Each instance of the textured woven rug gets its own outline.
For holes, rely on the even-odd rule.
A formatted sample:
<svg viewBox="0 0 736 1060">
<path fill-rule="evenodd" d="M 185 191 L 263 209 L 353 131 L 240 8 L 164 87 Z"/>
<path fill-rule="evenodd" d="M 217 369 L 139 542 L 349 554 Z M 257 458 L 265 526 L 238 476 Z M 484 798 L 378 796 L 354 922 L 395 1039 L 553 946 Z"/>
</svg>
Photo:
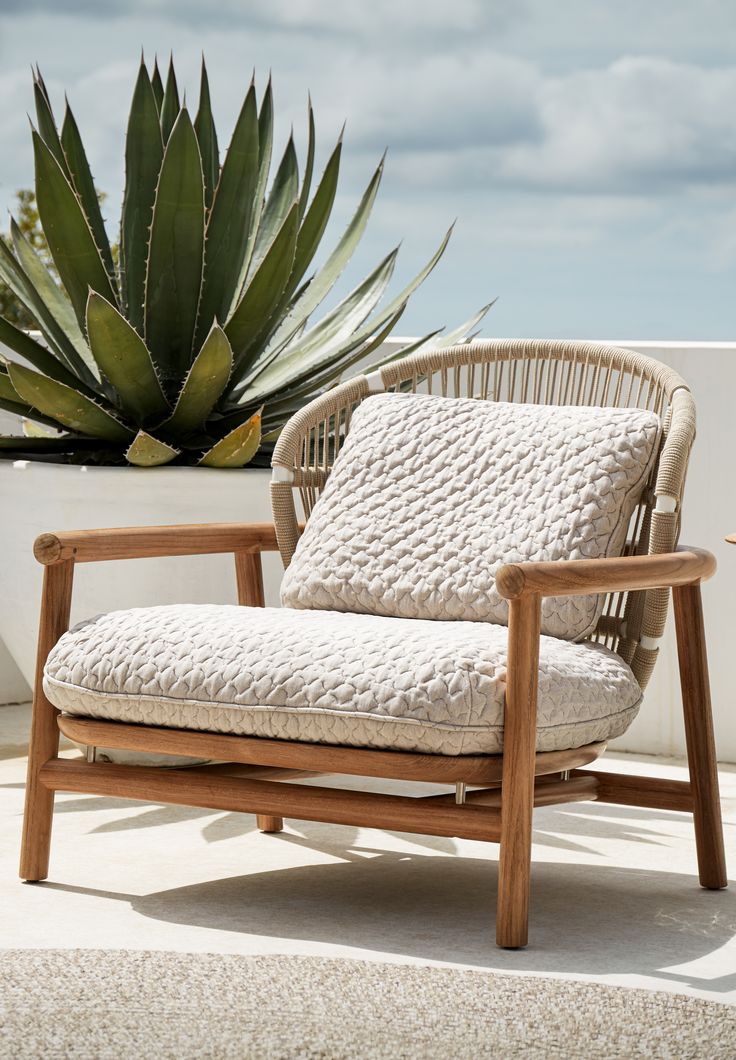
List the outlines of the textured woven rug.
<svg viewBox="0 0 736 1060">
<path fill-rule="evenodd" d="M 141 1058 L 263 1058 L 267 1060 L 448 1058 L 632 1058 L 636 1057 L 732 1059 L 736 1053 L 736 1009 L 690 997 L 574 981 L 417 966 L 293 956 L 234 956 L 130 951 L 58 950 L 50 951 L 6 951 L 0 955 L 0 1055 L 4 1058 Z"/>
</svg>

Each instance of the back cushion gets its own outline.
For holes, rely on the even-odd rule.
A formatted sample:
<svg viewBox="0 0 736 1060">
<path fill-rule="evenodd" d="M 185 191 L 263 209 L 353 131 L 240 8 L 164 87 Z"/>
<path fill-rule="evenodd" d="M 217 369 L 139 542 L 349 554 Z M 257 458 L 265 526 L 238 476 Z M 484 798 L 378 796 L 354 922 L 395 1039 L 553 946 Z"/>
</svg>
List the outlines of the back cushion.
<svg viewBox="0 0 736 1060">
<path fill-rule="evenodd" d="M 654 414 L 636 409 L 530 405 L 423 395 L 387 394 L 367 398 L 356 408 L 346 440 L 284 576 L 281 593 L 284 606 L 367 613 L 408 618 L 482 621 L 507 624 L 508 604 L 495 590 L 495 574 L 503 563 L 601 557 L 621 554 L 631 514 L 645 485 L 659 448 L 660 422 Z M 593 631 L 604 605 L 604 596 L 551 598 L 543 601 L 542 632 L 557 637 L 580 640 Z"/>
</svg>

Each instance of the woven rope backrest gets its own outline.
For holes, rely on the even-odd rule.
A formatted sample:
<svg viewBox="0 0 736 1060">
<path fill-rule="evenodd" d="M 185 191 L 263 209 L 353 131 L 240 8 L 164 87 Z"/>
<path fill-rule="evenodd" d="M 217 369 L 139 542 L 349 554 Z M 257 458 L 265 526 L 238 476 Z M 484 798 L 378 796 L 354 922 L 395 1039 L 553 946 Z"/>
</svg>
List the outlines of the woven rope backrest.
<svg viewBox="0 0 736 1060">
<path fill-rule="evenodd" d="M 625 554 L 668 553 L 676 546 L 680 522 L 680 510 L 688 459 L 695 432 L 695 407 L 686 383 L 666 365 L 631 351 L 603 344 L 556 340 L 484 340 L 412 355 L 390 363 L 372 377 L 360 376 L 332 389 L 303 408 L 284 427 L 273 454 L 272 504 L 280 551 L 287 566 L 300 536 L 295 495 L 299 497 L 303 517 L 307 520 L 347 434 L 353 409 L 371 392 L 399 390 L 479 399 L 540 404 L 633 407 L 651 410 L 661 417 L 664 429 L 658 460 L 631 520 Z M 667 614 L 669 590 L 657 589 L 645 592 L 609 594 L 592 639 L 606 645 L 626 659 L 643 689 L 651 676 Z"/>
</svg>

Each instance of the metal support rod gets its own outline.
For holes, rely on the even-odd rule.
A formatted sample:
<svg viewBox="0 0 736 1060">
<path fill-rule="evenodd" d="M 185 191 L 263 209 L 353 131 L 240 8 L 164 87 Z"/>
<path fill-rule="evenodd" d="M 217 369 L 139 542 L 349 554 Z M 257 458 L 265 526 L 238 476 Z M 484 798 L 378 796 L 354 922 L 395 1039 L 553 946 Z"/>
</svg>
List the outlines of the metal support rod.
<svg viewBox="0 0 736 1060">
<path fill-rule="evenodd" d="M 455 804 L 461 805 L 465 804 L 466 798 L 466 792 L 467 786 L 465 782 L 460 781 L 456 782 Z"/>
<path fill-rule="evenodd" d="M 96 762 L 96 746 L 92 745 L 88 745 L 86 749 L 86 758 L 87 762 L 92 763 Z"/>
</svg>

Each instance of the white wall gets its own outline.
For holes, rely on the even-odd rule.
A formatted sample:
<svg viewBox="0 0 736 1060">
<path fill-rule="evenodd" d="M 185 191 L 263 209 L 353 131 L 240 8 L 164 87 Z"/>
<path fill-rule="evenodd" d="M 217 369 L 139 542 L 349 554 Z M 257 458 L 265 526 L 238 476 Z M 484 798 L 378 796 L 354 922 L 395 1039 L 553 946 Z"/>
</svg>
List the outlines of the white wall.
<svg viewBox="0 0 736 1060">
<path fill-rule="evenodd" d="M 736 531 L 736 343 L 654 343 L 617 340 L 616 344 L 631 348 L 670 364 L 690 384 L 698 409 L 698 436 L 691 460 L 683 513 L 682 542 L 706 547 L 715 553 L 720 567 L 714 579 L 703 587 L 719 759 L 736 763 L 736 623 L 734 603 L 736 599 L 736 546 L 724 544 L 725 535 Z M 615 745 L 618 749 L 659 754 L 681 754 L 685 749 L 673 632 L 669 628 L 661 650 L 661 656 L 638 719 Z M 23 697 L 18 674 L 0 648 L 0 702 Z M 10 419 L 0 412 L 0 429 L 7 431 Z M 392 340 L 386 351 L 396 347 L 403 340 Z"/>
<path fill-rule="evenodd" d="M 0 704 L 22 702 L 30 698 L 30 689 L 4 644 L 0 640 Z M 17 434 L 21 432 L 20 425 L 18 418 L 0 409 L 0 435 Z M 0 496 L 0 517 L 7 518 L 4 510 L 5 506 L 5 499 Z M 6 347 L 0 344 L 0 352 L 6 351 Z"/>
</svg>

